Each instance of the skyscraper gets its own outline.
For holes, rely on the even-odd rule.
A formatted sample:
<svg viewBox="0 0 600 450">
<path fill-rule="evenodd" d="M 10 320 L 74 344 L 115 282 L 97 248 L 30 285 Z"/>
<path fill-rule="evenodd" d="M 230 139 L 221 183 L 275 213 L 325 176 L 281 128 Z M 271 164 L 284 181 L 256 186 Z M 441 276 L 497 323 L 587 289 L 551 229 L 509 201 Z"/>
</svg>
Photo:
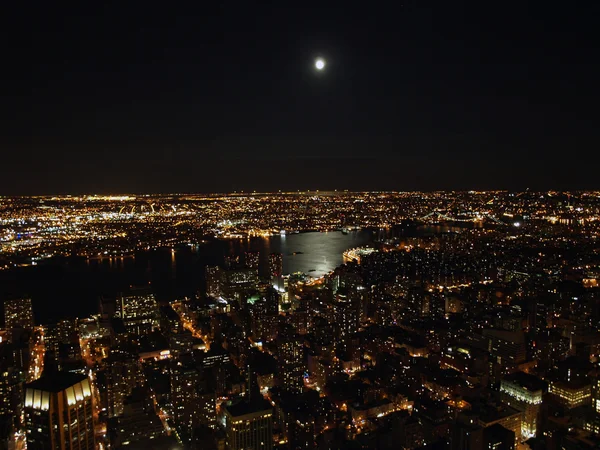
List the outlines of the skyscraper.
<svg viewBox="0 0 600 450">
<path fill-rule="evenodd" d="M 121 416 L 123 412 L 125 398 L 129 395 L 136 386 L 140 376 L 139 360 L 134 355 L 118 351 L 113 351 L 103 362 L 105 368 L 106 384 L 107 406 L 107 413 L 109 418 Z"/>
<path fill-rule="evenodd" d="M 279 277 L 283 275 L 283 255 L 280 253 L 271 253 L 269 256 L 269 272 L 272 277 Z"/>
<path fill-rule="evenodd" d="M 206 403 L 203 398 L 199 397 L 200 374 L 193 361 L 184 361 L 183 365 L 179 364 L 173 364 L 171 371 L 171 401 L 173 408 L 173 419 L 180 430 L 191 436 L 195 427 L 199 424 L 200 412 L 200 405 Z M 212 393 L 212 401 L 216 402 Z"/>
<path fill-rule="evenodd" d="M 251 318 L 251 332 L 254 340 L 258 341 L 262 341 L 267 334 L 267 330 L 268 326 L 266 319 L 267 315 L 267 303 L 265 299 L 260 299 L 248 305 Z"/>
<path fill-rule="evenodd" d="M 25 387 L 25 422 L 27 445 L 28 450 L 64 449 L 68 448 L 72 450 L 93 450 L 95 446 L 93 406 L 91 386 L 87 376 L 66 372 L 59 372 L 51 375 L 45 375 Z"/>
<path fill-rule="evenodd" d="M 334 322 L 336 324 L 337 330 L 338 349 L 346 352 L 349 348 L 350 340 L 354 333 L 358 332 L 359 320 L 359 312 L 357 307 L 352 303 L 345 290 L 340 289 L 336 294 L 335 301 L 333 306 Z"/>
<path fill-rule="evenodd" d="M 252 368 L 248 366 L 247 394 L 246 398 L 225 408 L 226 434 L 228 449 L 233 450 L 271 450 L 273 446 L 273 410 L 270 403 L 265 400 L 259 392 L 255 374 Z"/>
<path fill-rule="evenodd" d="M 303 377 L 306 369 L 304 362 L 304 357 L 303 340 L 298 336 L 293 328 L 289 325 L 285 325 L 283 330 L 279 334 L 276 341 L 278 346 L 278 366 L 279 380 L 281 387 L 285 390 L 296 393 L 302 393 L 304 386 L 304 381 Z"/>
<path fill-rule="evenodd" d="M 271 279 L 271 284 L 279 290 L 283 290 L 283 255 L 280 253 L 271 253 L 269 256 L 269 272 Z"/>
</svg>

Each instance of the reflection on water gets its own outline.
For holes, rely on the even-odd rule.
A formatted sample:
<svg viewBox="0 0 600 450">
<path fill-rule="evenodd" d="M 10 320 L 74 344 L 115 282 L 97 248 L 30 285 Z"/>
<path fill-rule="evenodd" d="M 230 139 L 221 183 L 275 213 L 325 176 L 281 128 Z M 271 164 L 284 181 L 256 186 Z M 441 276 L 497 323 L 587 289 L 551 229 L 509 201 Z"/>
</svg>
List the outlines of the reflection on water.
<svg viewBox="0 0 600 450">
<path fill-rule="evenodd" d="M 314 277 L 319 277 L 329 272 L 343 263 L 342 253 L 347 249 L 367 244 L 372 241 L 372 234 L 366 230 L 345 235 L 340 232 L 319 232 L 296 234 L 285 236 L 275 236 L 268 238 L 263 250 L 265 254 L 276 252 L 283 254 L 284 266 L 284 273 L 304 272 Z"/>
<path fill-rule="evenodd" d="M 172 249 L 171 252 L 171 257 L 170 274 L 171 278 L 175 278 L 176 277 L 177 267 L 176 253 L 175 249 Z"/>
<path fill-rule="evenodd" d="M 224 254 L 242 254 L 246 251 L 260 251 L 260 267 L 261 273 L 266 273 L 268 265 L 268 254 L 273 253 L 283 253 L 283 267 L 284 273 L 304 272 L 314 277 L 319 277 L 332 270 L 343 262 L 342 255 L 345 250 L 372 242 L 372 232 L 360 231 L 345 235 L 340 232 L 313 232 L 294 234 L 283 236 L 279 235 L 263 238 L 256 238 L 243 240 L 229 241 Z"/>
<path fill-rule="evenodd" d="M 0 272 L 0 297 L 17 296 L 32 296 L 37 322 L 45 323 L 57 317 L 77 316 L 81 317 L 97 312 L 98 299 L 100 295 L 113 296 L 131 286 L 151 285 L 160 302 L 193 295 L 197 290 L 204 291 L 204 269 L 206 265 L 222 264 L 225 256 L 251 250 L 260 252 L 260 267 L 262 274 L 267 271 L 269 253 L 283 253 L 284 273 L 303 272 L 318 278 L 343 263 L 342 254 L 347 249 L 368 244 L 375 239 L 384 239 L 391 235 L 402 236 L 426 234 L 426 230 L 413 230 L 382 231 L 360 231 L 343 234 L 339 232 L 320 233 L 316 232 L 229 241 L 216 240 L 194 248 L 166 249 L 141 252 L 133 256 L 94 259 L 66 258 L 47 261 L 37 266 Z M 436 232 L 450 230 L 430 230 Z"/>
</svg>

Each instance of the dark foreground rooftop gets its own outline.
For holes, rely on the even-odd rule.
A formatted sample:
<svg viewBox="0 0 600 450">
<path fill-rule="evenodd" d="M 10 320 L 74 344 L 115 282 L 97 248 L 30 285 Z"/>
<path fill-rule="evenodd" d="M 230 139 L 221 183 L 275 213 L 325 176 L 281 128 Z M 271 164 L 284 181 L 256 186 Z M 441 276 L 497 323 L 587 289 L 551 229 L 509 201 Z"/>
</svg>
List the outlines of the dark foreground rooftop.
<svg viewBox="0 0 600 450">
<path fill-rule="evenodd" d="M 55 373 L 43 375 L 38 379 L 30 383 L 26 384 L 26 388 L 40 390 L 50 392 L 60 392 L 88 378 L 87 376 L 70 372 L 57 372 Z"/>
</svg>

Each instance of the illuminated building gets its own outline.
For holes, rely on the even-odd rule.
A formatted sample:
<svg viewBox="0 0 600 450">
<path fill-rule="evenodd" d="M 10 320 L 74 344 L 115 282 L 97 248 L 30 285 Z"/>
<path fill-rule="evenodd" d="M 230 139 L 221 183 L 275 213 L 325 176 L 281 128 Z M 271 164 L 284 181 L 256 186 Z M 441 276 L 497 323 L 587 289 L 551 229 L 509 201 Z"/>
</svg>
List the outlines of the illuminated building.
<svg viewBox="0 0 600 450">
<path fill-rule="evenodd" d="M 195 394 L 197 406 L 196 418 L 199 424 L 205 425 L 211 428 L 215 428 L 217 423 L 216 404 L 216 396 L 215 392 L 208 390 L 200 390 Z"/>
<path fill-rule="evenodd" d="M 271 405 L 263 399 L 258 398 L 252 401 L 244 401 L 225 407 L 225 413 L 227 448 L 231 450 L 269 450 L 273 449 L 273 413 Z"/>
<path fill-rule="evenodd" d="M 201 389 L 204 383 L 193 361 L 187 361 L 182 364 L 173 364 L 171 370 L 171 392 L 172 416 L 174 421 L 180 430 L 184 431 L 188 436 L 192 435 L 194 430 L 197 426 L 202 424 L 211 427 L 215 427 L 216 423 L 216 393 Z"/>
<path fill-rule="evenodd" d="M 279 290 L 284 290 L 283 271 L 283 255 L 280 253 L 271 253 L 269 256 L 269 274 L 271 278 L 272 285 Z"/>
<path fill-rule="evenodd" d="M 387 399 L 382 399 L 382 400 L 366 404 L 358 403 L 352 404 L 347 407 L 352 417 L 353 421 L 359 422 L 374 418 L 382 417 L 395 410 L 393 402 Z"/>
<path fill-rule="evenodd" d="M 133 289 L 126 295 L 121 295 L 117 307 L 117 316 L 122 319 L 126 329 L 131 333 L 140 335 L 149 333 L 159 326 L 159 311 L 158 304 L 153 293 L 146 289 L 141 289 Z"/>
<path fill-rule="evenodd" d="M 303 341 L 291 326 L 287 325 L 279 334 L 276 341 L 278 348 L 278 366 L 279 382 L 282 389 L 297 393 L 303 392 L 304 382 L 303 378 L 305 370 Z"/>
<path fill-rule="evenodd" d="M 205 353 L 203 360 L 203 368 L 209 368 L 217 366 L 224 365 L 230 362 L 229 353 L 219 345 L 212 345 L 209 351 Z"/>
<path fill-rule="evenodd" d="M 335 372 L 335 367 L 331 360 L 321 356 L 309 354 L 308 359 L 308 367 L 311 375 L 310 378 L 311 383 L 314 383 L 318 390 L 323 390 L 330 378 Z"/>
<path fill-rule="evenodd" d="M 5 328 L 9 331 L 16 328 L 33 329 L 34 325 L 34 319 L 32 306 L 32 302 L 30 298 L 20 298 L 18 299 L 9 299 L 4 301 L 5 324 Z"/>
<path fill-rule="evenodd" d="M 173 363 L 171 369 L 171 393 L 172 415 L 174 421 L 179 428 L 191 434 L 194 427 L 194 422 L 196 394 L 198 387 L 200 377 L 195 365 L 191 364 L 182 366 L 178 364 Z"/>
<path fill-rule="evenodd" d="M 81 350 L 79 338 L 79 324 L 77 319 L 64 319 L 55 324 L 45 326 L 44 338 L 46 350 L 46 361 L 55 365 L 59 370 L 63 370 L 63 365 L 68 366 L 70 362 L 81 361 Z"/>
<path fill-rule="evenodd" d="M 549 384 L 549 392 L 555 396 L 561 404 L 563 404 L 566 408 L 570 409 L 585 405 L 589 405 L 591 401 L 591 385 L 586 383 L 572 383 L 556 381 Z"/>
<path fill-rule="evenodd" d="M 257 272 L 251 269 L 243 268 L 235 269 L 224 271 L 224 282 L 222 288 L 222 296 L 228 301 L 235 301 L 241 306 L 247 298 L 250 297 L 255 290 L 259 280 Z"/>
<path fill-rule="evenodd" d="M 372 247 L 358 247 L 347 250 L 343 253 L 343 257 L 344 261 L 354 261 L 361 265 L 361 259 L 372 254 L 378 252 L 378 250 Z"/>
<path fill-rule="evenodd" d="M 255 341 L 264 341 L 269 334 L 270 323 L 267 319 L 267 301 L 264 299 L 259 299 L 254 302 L 250 303 L 248 308 L 251 316 L 251 329 L 252 335 Z"/>
<path fill-rule="evenodd" d="M 467 373 L 472 365 L 471 351 L 467 348 L 455 347 L 451 347 L 442 352 L 440 363 L 442 369 L 450 368 L 462 373 Z"/>
<path fill-rule="evenodd" d="M 245 252 L 245 265 L 246 267 L 255 271 L 258 271 L 259 268 L 260 254 L 259 252 L 250 251 L 246 251 L 248 252 Z"/>
<path fill-rule="evenodd" d="M 347 276 L 340 277 L 341 283 L 335 295 L 335 299 L 337 300 L 350 302 L 352 308 L 356 311 L 358 323 L 362 323 L 367 320 L 368 298 L 368 292 L 362 284 L 362 279 L 358 279 L 345 275 Z M 337 296 L 341 293 L 341 297 Z"/>
<path fill-rule="evenodd" d="M 580 417 L 581 421 L 581 428 L 584 430 L 596 435 L 600 435 L 600 413 L 590 408 L 589 412 L 584 408 L 583 415 L 582 413 Z M 579 408 L 577 411 L 581 411 Z"/>
<path fill-rule="evenodd" d="M 502 311 L 496 314 L 493 319 L 494 324 L 494 328 L 510 331 L 517 332 L 524 328 L 523 319 L 517 310 L 517 312 L 512 311 L 508 312 Z"/>
<path fill-rule="evenodd" d="M 15 368 L 11 367 L 2 367 L 0 374 L 0 415 L 9 415 L 20 410 L 20 406 L 22 406 L 22 399 L 21 401 L 23 382 L 23 376 L 21 372 Z"/>
<path fill-rule="evenodd" d="M 289 317 L 289 321 L 299 335 L 305 335 L 310 331 L 311 327 L 311 322 L 312 316 L 308 310 L 303 308 L 304 309 L 296 309 Z"/>
<path fill-rule="evenodd" d="M 428 317 L 431 313 L 432 308 L 431 305 L 431 295 L 425 291 L 421 288 L 416 287 L 409 290 L 406 297 L 409 310 L 414 314 L 418 316 L 424 317 Z"/>
<path fill-rule="evenodd" d="M 184 354 L 189 353 L 194 349 L 200 349 L 204 350 L 206 347 L 204 342 L 199 338 L 195 338 L 192 333 L 188 330 L 182 330 L 175 334 L 171 334 L 169 337 L 169 341 L 170 353 L 172 356 L 177 357 Z"/>
<path fill-rule="evenodd" d="M 518 372 L 508 376 L 501 381 L 500 391 L 503 402 L 512 407 L 524 413 L 523 418 L 521 432 L 523 439 L 527 439 L 536 436 L 540 407 L 545 386 L 543 382 L 535 376 L 527 374 L 523 372 Z"/>
<path fill-rule="evenodd" d="M 271 404 L 264 399 L 260 393 L 258 382 L 255 372 L 249 364 L 247 368 L 247 378 L 246 397 L 232 404 L 226 406 L 224 411 L 227 448 L 231 450 L 273 450 L 273 410 Z"/>
<path fill-rule="evenodd" d="M 103 362 L 105 366 L 107 405 L 107 413 L 109 418 L 121 416 L 123 412 L 125 398 L 130 395 L 140 379 L 141 375 L 138 360 L 134 355 L 129 355 L 125 353 L 116 351 L 112 351 L 109 356 Z"/>
<path fill-rule="evenodd" d="M 86 376 L 63 372 L 59 372 L 51 375 L 45 375 L 33 382 L 25 385 L 25 402 L 24 406 L 27 447 L 30 450 L 60 449 L 83 450 L 95 450 L 94 426 L 92 393 L 90 382 Z"/>
<path fill-rule="evenodd" d="M 271 277 L 281 277 L 283 274 L 283 255 L 280 253 L 271 253 L 269 256 L 269 273 Z"/>
<path fill-rule="evenodd" d="M 280 316 L 278 314 L 280 294 L 274 288 L 270 287 L 266 290 L 264 299 L 256 296 L 250 298 L 247 302 L 248 308 L 251 318 L 251 331 L 255 342 L 261 341 L 271 341 L 275 337 Z"/>
<path fill-rule="evenodd" d="M 250 286 L 254 287 L 258 282 L 257 274 L 253 270 L 249 269 L 240 269 L 235 269 L 226 271 L 225 275 L 226 283 L 224 289 L 235 289 L 235 287 L 242 286 L 246 287 Z"/>
<path fill-rule="evenodd" d="M 223 271 L 220 267 L 216 266 L 207 266 L 205 270 L 206 292 L 209 297 L 217 298 L 222 295 L 223 279 L 224 278 Z"/>
<path fill-rule="evenodd" d="M 12 434 L 21 424 L 21 417 L 23 405 L 23 389 L 25 378 L 25 374 L 14 365 L 13 345 L 6 342 L 0 345 L 0 418 L 3 418 L 2 422 L 7 425 L 4 431 L 8 434 Z"/>
<path fill-rule="evenodd" d="M 336 324 L 337 332 L 338 348 L 343 351 L 349 350 L 350 342 L 353 335 L 358 331 L 359 321 L 359 312 L 356 306 L 352 304 L 346 290 L 340 289 L 336 294 L 333 306 L 334 323 Z"/>
</svg>

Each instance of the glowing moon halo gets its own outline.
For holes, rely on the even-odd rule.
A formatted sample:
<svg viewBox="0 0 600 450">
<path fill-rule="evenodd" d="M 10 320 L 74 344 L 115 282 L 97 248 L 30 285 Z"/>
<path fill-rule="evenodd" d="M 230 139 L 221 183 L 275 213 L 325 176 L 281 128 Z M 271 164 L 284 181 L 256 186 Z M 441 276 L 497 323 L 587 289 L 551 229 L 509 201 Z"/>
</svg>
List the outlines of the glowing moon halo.
<svg viewBox="0 0 600 450">
<path fill-rule="evenodd" d="M 325 66 L 325 61 L 322 59 L 320 58 L 315 61 L 315 66 L 317 70 L 323 70 Z"/>
</svg>

